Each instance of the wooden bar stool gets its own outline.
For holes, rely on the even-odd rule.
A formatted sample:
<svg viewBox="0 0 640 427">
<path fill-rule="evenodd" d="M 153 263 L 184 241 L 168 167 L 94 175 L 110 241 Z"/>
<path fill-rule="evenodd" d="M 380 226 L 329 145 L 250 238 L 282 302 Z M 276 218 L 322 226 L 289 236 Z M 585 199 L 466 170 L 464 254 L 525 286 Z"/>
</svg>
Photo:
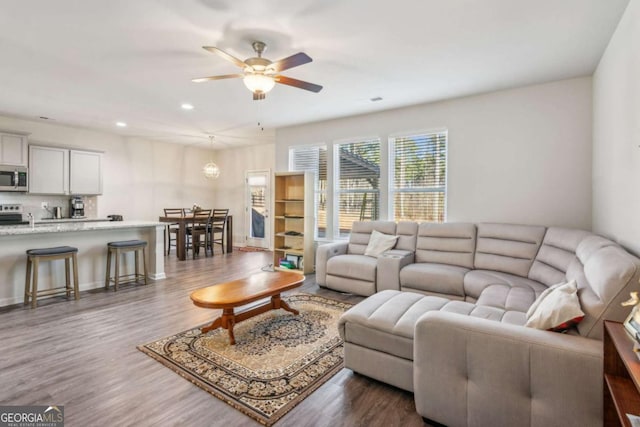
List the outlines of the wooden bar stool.
<svg viewBox="0 0 640 427">
<path fill-rule="evenodd" d="M 147 277 L 146 250 L 147 242 L 142 240 L 130 240 L 126 241 L 118 241 L 108 243 L 107 265 L 106 270 L 105 285 L 105 289 L 108 289 L 111 282 L 114 282 L 114 290 L 117 291 L 119 284 L 136 282 L 139 280 L 144 280 L 144 284 L 147 285 Z M 131 251 L 135 251 L 135 272 L 131 274 L 120 275 L 120 255 Z M 113 279 L 110 275 L 111 271 L 111 260 L 113 252 L 115 255 L 115 271 Z M 139 251 L 142 251 L 142 257 L 144 274 L 139 274 Z M 126 279 L 125 282 L 121 282 L 120 279 Z"/>
<path fill-rule="evenodd" d="M 31 308 L 37 308 L 37 296 L 46 296 L 66 293 L 67 298 L 71 296 L 72 291 L 76 300 L 80 299 L 79 298 L 78 271 L 77 266 L 77 248 L 68 246 L 37 249 L 31 249 L 26 251 L 27 259 L 25 287 L 24 304 L 28 304 L 31 298 Z M 38 273 L 40 261 L 46 261 L 61 260 L 65 259 L 65 286 L 54 288 L 38 292 Z M 70 261 L 73 260 L 73 287 L 71 286 L 70 275 Z"/>
</svg>

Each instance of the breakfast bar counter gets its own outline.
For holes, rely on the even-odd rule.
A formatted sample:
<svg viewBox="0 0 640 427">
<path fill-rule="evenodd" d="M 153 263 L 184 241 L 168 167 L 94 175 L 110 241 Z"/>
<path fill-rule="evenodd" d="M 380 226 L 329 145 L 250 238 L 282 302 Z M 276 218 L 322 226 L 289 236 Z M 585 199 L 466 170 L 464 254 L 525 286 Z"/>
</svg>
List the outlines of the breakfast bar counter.
<svg viewBox="0 0 640 427">
<path fill-rule="evenodd" d="M 41 219 L 35 221 L 35 225 L 44 224 L 70 223 L 91 222 L 107 222 L 112 220 L 108 218 L 50 218 L 48 219 Z"/>
<path fill-rule="evenodd" d="M 0 236 L 23 235 L 75 232 L 105 230 L 116 230 L 146 227 L 161 227 L 162 232 L 164 225 L 158 222 L 146 221 L 111 221 L 105 220 L 101 221 L 89 220 L 83 220 L 59 221 L 45 221 L 37 223 L 33 227 L 28 225 L 17 225 L 0 227 Z"/>
<path fill-rule="evenodd" d="M 165 278 L 163 245 L 164 239 L 164 224 L 152 221 L 87 221 L 75 222 L 55 221 L 55 222 L 35 224 L 35 226 L 25 225 L 6 226 L 0 227 L 0 307 L 22 302 L 24 297 L 24 287 L 26 272 L 26 250 L 30 249 L 63 246 L 72 246 L 78 248 L 78 264 L 80 291 L 84 290 L 103 287 L 106 267 L 107 242 L 140 239 L 148 242 L 147 263 L 150 279 L 159 280 Z M 52 288 L 64 281 L 64 263 L 45 263 L 40 268 L 40 280 L 43 289 Z M 123 259 L 123 274 L 133 271 L 133 259 Z"/>
</svg>

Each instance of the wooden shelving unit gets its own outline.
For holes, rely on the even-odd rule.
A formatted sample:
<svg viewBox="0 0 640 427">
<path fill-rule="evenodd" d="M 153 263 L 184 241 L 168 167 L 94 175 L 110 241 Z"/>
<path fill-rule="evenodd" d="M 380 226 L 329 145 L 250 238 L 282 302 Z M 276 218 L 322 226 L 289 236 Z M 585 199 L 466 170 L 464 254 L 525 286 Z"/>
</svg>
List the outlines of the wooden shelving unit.
<svg viewBox="0 0 640 427">
<path fill-rule="evenodd" d="M 625 330 L 621 322 L 604 321 L 604 380 L 603 387 L 604 419 L 604 426 L 631 426 L 626 414 L 640 415 L 640 361 L 633 351 L 634 340 Z"/>
<path fill-rule="evenodd" d="M 274 177 L 274 213 L 273 217 L 274 225 L 274 247 L 273 264 L 275 269 L 292 270 L 288 268 L 280 267 L 280 259 L 296 260 L 297 267 L 293 271 L 298 271 L 306 274 L 315 271 L 314 238 L 314 181 L 312 172 L 275 172 Z"/>
</svg>

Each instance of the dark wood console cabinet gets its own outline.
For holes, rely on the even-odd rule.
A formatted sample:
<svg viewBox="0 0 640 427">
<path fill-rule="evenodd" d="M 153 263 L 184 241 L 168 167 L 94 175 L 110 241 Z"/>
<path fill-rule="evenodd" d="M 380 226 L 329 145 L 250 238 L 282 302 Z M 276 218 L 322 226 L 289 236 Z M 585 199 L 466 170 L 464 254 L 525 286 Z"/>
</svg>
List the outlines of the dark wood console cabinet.
<svg viewBox="0 0 640 427">
<path fill-rule="evenodd" d="M 622 323 L 610 321 L 604 321 L 604 359 L 603 371 L 604 375 L 603 390 L 603 404 L 604 426 L 632 426 L 626 416 L 627 413 L 640 416 L 640 361 L 633 350 L 634 341 L 624 328 Z"/>
</svg>

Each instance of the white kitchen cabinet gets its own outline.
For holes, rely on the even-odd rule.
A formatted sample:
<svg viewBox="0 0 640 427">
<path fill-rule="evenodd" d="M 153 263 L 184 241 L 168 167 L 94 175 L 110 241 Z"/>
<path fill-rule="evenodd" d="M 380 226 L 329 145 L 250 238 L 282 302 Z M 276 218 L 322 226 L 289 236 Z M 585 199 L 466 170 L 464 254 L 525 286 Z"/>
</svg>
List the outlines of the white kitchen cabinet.
<svg viewBox="0 0 640 427">
<path fill-rule="evenodd" d="M 86 195 L 97 195 L 102 194 L 102 153 L 56 147 L 35 146 L 31 145 L 29 149 L 29 192 L 35 194 Z"/>
<path fill-rule="evenodd" d="M 42 194 L 58 194 L 65 195 L 69 194 L 69 150 L 64 148 L 36 146 L 32 145 L 29 148 L 29 193 Z"/>
<path fill-rule="evenodd" d="M 70 193 L 77 195 L 97 195 L 102 194 L 102 153 L 98 152 L 92 152 L 77 150 L 70 150 Z"/>
<path fill-rule="evenodd" d="M 4 165 L 21 166 L 27 166 L 28 164 L 27 152 L 28 148 L 27 137 L 26 135 L 15 134 L 0 132 L 0 164 Z"/>
</svg>

